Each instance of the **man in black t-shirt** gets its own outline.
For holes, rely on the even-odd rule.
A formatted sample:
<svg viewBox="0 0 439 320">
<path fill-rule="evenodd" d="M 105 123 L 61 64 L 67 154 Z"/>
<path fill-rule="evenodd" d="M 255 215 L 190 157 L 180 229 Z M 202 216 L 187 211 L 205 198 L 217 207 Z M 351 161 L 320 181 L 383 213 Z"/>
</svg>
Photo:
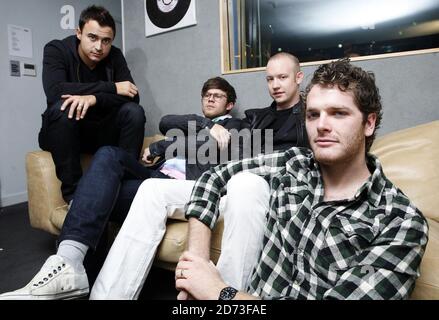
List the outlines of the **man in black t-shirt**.
<svg viewBox="0 0 439 320">
<path fill-rule="evenodd" d="M 57 176 L 62 181 L 61 190 L 64 198 L 68 203 L 72 197 L 82 173 L 80 162 L 80 152 L 93 153 L 101 146 L 108 145 L 118 146 L 127 151 L 138 159 L 143 144 L 145 119 L 144 109 L 139 105 L 139 95 L 122 52 L 112 45 L 116 31 L 114 20 L 106 8 L 90 6 L 81 13 L 77 34 L 61 40 L 54 40 L 45 45 L 43 63 L 43 85 L 47 100 L 47 108 L 43 115 L 43 122 L 39 137 L 40 148 L 51 152 L 55 164 Z"/>
<path fill-rule="evenodd" d="M 309 147 L 308 140 L 304 123 L 304 109 L 302 100 L 300 96 L 300 84 L 302 83 L 304 75 L 300 68 L 299 60 L 291 54 L 287 53 L 278 53 L 270 58 L 267 64 L 266 71 L 266 77 L 269 93 L 274 101 L 269 107 L 260 109 L 250 109 L 245 111 L 246 118 L 244 120 L 248 122 L 252 129 L 262 129 L 262 138 L 265 137 L 264 130 L 273 130 L 273 150 L 285 150 L 293 146 L 302 147 Z M 265 146 L 264 140 L 261 146 Z M 264 148 L 261 152 L 265 153 Z"/>
</svg>

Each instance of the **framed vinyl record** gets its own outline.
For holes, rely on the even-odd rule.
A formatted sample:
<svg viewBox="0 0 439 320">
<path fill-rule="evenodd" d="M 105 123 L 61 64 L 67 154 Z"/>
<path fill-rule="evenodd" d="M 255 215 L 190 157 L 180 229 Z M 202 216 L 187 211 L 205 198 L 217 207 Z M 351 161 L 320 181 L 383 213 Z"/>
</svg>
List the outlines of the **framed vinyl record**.
<svg viewBox="0 0 439 320">
<path fill-rule="evenodd" d="M 146 37 L 194 25 L 196 25 L 196 17 L 195 0 L 145 0 L 145 31 Z"/>
</svg>

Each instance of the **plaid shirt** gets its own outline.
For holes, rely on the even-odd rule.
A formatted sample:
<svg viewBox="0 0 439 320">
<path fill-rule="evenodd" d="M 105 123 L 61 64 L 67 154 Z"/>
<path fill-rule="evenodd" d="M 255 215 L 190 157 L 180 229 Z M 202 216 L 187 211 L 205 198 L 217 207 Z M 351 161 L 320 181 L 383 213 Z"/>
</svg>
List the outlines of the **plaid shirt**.
<svg viewBox="0 0 439 320">
<path fill-rule="evenodd" d="M 367 156 L 368 167 L 372 174 L 353 198 L 339 201 L 324 201 L 324 188 L 318 164 L 308 149 L 292 148 L 285 151 L 232 162 L 212 168 L 197 181 L 186 209 L 187 217 L 196 217 L 212 229 L 218 217 L 218 204 L 221 196 L 225 194 L 227 181 L 236 173 L 246 171 L 259 175 L 269 183 L 271 192 L 269 209 L 261 257 L 254 270 L 248 292 L 266 299 L 403 299 L 408 297 L 414 287 L 415 280 L 419 275 L 419 267 L 427 242 L 428 225 L 421 212 L 410 202 L 408 198 L 385 177 L 378 159 L 371 155 Z"/>
</svg>

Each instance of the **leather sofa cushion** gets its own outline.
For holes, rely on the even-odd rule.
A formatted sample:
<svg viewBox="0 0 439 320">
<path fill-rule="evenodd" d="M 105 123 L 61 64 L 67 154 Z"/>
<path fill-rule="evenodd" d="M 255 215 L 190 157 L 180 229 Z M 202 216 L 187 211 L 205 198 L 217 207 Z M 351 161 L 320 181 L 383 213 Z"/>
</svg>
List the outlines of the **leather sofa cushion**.
<svg viewBox="0 0 439 320">
<path fill-rule="evenodd" d="M 439 120 L 425 124 L 388 134 L 383 137 L 378 139 L 373 145 L 371 151 L 380 159 L 386 176 L 408 196 L 413 203 L 419 208 L 426 217 L 439 222 L 439 198 L 438 194 L 439 188 Z"/>
</svg>

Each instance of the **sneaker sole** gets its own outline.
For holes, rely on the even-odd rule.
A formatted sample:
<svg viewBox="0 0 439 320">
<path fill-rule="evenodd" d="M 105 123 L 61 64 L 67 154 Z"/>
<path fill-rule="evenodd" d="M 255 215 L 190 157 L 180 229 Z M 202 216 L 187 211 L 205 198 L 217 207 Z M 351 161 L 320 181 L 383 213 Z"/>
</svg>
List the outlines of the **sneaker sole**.
<svg viewBox="0 0 439 320">
<path fill-rule="evenodd" d="M 42 296 L 37 296 L 42 298 L 37 298 L 40 300 L 72 300 L 87 296 L 89 293 L 89 288 L 85 288 L 87 289 L 82 289 L 63 293 L 54 295 Z"/>
<path fill-rule="evenodd" d="M 0 296 L 0 300 L 72 300 L 87 296 L 89 293 L 89 288 L 84 288 L 86 289 L 81 289 L 54 295 L 16 295 Z"/>
</svg>

